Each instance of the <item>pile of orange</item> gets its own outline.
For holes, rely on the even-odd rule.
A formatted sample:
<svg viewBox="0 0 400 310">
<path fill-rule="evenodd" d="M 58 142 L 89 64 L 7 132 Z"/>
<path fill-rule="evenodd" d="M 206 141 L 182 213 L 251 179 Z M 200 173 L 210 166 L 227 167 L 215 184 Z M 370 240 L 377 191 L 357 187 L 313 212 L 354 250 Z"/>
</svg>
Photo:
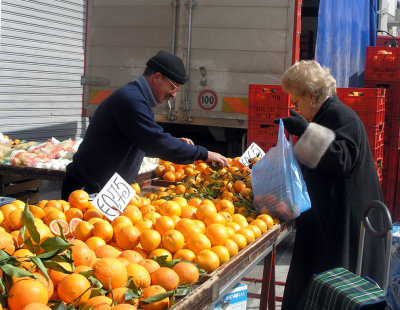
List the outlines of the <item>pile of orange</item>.
<svg viewBox="0 0 400 310">
<path fill-rule="evenodd" d="M 191 285 L 199 280 L 199 270 L 196 265 L 208 272 L 212 272 L 273 226 L 275 221 L 267 214 L 258 215 L 247 205 L 240 205 L 245 200 L 251 203 L 252 197 L 250 171 L 241 166 L 237 158 L 230 160 L 230 167 L 214 171 L 209 165 L 200 161 L 189 165 L 178 165 L 162 160 L 154 173 L 168 181 L 181 181 L 166 187 L 161 187 L 154 193 L 142 193 L 137 183 L 132 185 L 136 193 L 121 215 L 111 222 L 89 202 L 89 196 L 85 191 L 77 190 L 71 194 L 68 201 L 57 200 L 41 201 L 36 205 L 28 205 L 40 238 L 40 244 L 55 235 L 64 238 L 71 243 L 73 264 L 59 262 L 60 269 L 48 269 L 49 280 L 42 274 L 36 279 L 26 277 L 17 279 L 8 287 L 8 309 L 50 309 L 47 305 L 49 300 L 58 300 L 78 307 L 83 304 L 98 309 L 163 309 L 169 308 L 169 297 L 149 305 L 142 300 L 163 292 L 174 290 L 180 285 Z M 28 258 L 36 255 L 29 251 L 23 241 L 29 238 L 29 232 L 20 233 L 25 202 L 17 200 L 0 208 L 0 248 L 21 261 L 20 268 L 36 273 L 38 269 Z M 132 300 L 125 300 L 127 280 L 132 280 L 136 286 L 142 290 L 140 298 Z M 174 259 L 182 260 L 171 268 L 163 266 L 155 260 L 164 255 L 167 261 Z M 95 283 L 88 279 L 91 274 L 103 287 L 106 293 L 98 296 Z M 204 196 L 212 190 L 214 196 Z"/>
</svg>

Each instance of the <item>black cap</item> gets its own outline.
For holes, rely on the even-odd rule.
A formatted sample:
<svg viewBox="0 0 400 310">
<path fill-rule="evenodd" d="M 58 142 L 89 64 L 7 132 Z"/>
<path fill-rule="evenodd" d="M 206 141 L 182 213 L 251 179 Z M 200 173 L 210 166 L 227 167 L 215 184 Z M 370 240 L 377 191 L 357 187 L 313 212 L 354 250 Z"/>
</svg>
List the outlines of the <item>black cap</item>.
<svg viewBox="0 0 400 310">
<path fill-rule="evenodd" d="M 186 81 L 186 73 L 184 65 L 182 59 L 163 50 L 161 50 L 154 56 L 149 59 L 146 64 L 148 67 L 159 72 L 174 81 L 180 84 L 184 84 Z"/>
</svg>

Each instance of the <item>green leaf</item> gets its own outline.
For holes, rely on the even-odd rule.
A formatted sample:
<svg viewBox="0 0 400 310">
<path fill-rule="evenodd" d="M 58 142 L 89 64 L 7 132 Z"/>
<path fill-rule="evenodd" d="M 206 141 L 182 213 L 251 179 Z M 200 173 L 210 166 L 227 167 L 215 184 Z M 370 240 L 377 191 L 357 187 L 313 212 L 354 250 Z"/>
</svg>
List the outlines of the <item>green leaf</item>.
<svg viewBox="0 0 400 310">
<path fill-rule="evenodd" d="M 160 301 L 174 294 L 174 290 L 159 294 L 158 294 L 148 298 L 141 301 L 142 302 L 140 303 L 145 305 Z"/>
<path fill-rule="evenodd" d="M 36 226 L 34 224 L 34 217 L 32 213 L 30 212 L 28 204 L 26 204 L 25 207 L 21 220 L 24 225 L 28 231 L 30 235 L 30 236 L 35 243 L 39 244 L 40 240 L 40 235 L 37 230 Z"/>
<path fill-rule="evenodd" d="M 60 251 L 58 250 L 55 250 L 51 251 L 45 252 L 36 256 L 37 257 L 44 260 L 49 260 L 55 257 Z"/>
<path fill-rule="evenodd" d="M 183 260 L 179 259 L 168 261 L 167 260 L 168 257 L 165 255 L 161 256 L 154 256 L 152 259 L 156 261 L 162 267 L 166 267 L 171 268 L 178 263 L 182 261 Z"/>
<path fill-rule="evenodd" d="M 8 275 L 18 277 L 25 277 L 27 276 L 32 277 L 36 277 L 30 272 L 25 270 L 9 264 L 6 264 L 1 267 L 2 271 Z"/>
<path fill-rule="evenodd" d="M 54 270 L 64 272 L 62 273 L 72 274 L 73 272 L 66 269 L 64 267 L 57 263 L 52 261 L 44 261 L 43 264 L 48 268 Z"/>
<path fill-rule="evenodd" d="M 0 264 L 3 260 L 7 260 L 10 256 L 9 254 L 2 249 L 0 251 Z"/>
<path fill-rule="evenodd" d="M 177 289 L 176 290 L 174 295 L 179 297 L 188 295 L 189 293 L 193 291 L 193 286 L 191 285 L 179 285 Z"/>
<path fill-rule="evenodd" d="M 127 283 L 124 284 L 124 287 L 126 287 L 135 292 L 139 292 L 140 290 L 140 289 L 134 282 L 131 276 L 128 279 Z"/>
<path fill-rule="evenodd" d="M 33 263 L 42 271 L 45 276 L 48 281 L 49 279 L 49 275 L 48 277 L 47 269 L 44 265 L 40 258 L 36 256 L 31 256 L 30 258 Z"/>
<path fill-rule="evenodd" d="M 125 293 L 125 300 L 133 300 L 138 299 L 140 298 L 140 294 L 131 289 L 128 289 Z"/>
<path fill-rule="evenodd" d="M 49 303 L 53 305 L 51 306 L 52 310 L 67 310 L 66 306 L 65 305 L 62 301 L 56 300 L 49 300 Z"/>
<path fill-rule="evenodd" d="M 89 275 L 88 279 L 92 284 L 94 287 L 101 288 L 103 287 L 103 285 L 98 279 L 91 275 Z"/>
<path fill-rule="evenodd" d="M 7 292 L 7 291 L 4 279 L 0 278 L 0 287 L 2 294 L 0 294 L 0 296 L 6 295 L 8 295 L 3 292 L 6 292 Z"/>
<path fill-rule="evenodd" d="M 40 246 L 42 246 L 40 247 L 47 251 L 59 250 L 63 250 L 67 249 L 72 246 L 72 245 L 61 238 L 57 236 L 46 239 Z"/>
<path fill-rule="evenodd" d="M 88 279 L 92 276 L 94 271 L 92 270 L 86 270 L 88 271 L 83 271 L 79 272 L 80 274 L 84 276 Z M 96 277 L 95 279 L 97 280 Z"/>
</svg>

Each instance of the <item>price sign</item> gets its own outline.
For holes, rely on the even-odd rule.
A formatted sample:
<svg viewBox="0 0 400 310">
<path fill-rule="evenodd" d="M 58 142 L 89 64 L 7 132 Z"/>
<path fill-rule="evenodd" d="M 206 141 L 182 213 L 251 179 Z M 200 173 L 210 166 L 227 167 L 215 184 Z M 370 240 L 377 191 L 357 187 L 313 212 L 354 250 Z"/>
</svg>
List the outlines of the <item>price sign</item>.
<svg viewBox="0 0 400 310">
<path fill-rule="evenodd" d="M 213 109 L 217 105 L 218 99 L 218 98 L 215 92 L 210 90 L 205 90 L 201 92 L 198 97 L 198 103 L 201 108 L 205 110 L 209 110 Z"/>
<path fill-rule="evenodd" d="M 92 202 L 92 204 L 104 214 L 111 221 L 122 213 L 136 192 L 121 176 L 115 173 L 112 177 L 103 188 L 96 196 Z"/>
<path fill-rule="evenodd" d="M 248 167 L 250 164 L 252 159 L 256 157 L 262 158 L 265 154 L 265 153 L 257 144 L 253 142 L 248 148 L 242 156 L 240 157 L 239 162 L 241 162 L 244 166 Z"/>
</svg>

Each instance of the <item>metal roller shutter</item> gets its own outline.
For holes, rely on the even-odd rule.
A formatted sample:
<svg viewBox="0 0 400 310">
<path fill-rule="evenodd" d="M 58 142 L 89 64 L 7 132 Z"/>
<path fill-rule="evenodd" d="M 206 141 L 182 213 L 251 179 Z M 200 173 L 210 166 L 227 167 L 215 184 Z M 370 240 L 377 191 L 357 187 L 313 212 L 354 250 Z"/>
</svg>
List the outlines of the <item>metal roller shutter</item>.
<svg viewBox="0 0 400 310">
<path fill-rule="evenodd" d="M 14 139 L 24 139 L 32 141 L 44 141 L 51 137 L 63 140 L 69 138 L 75 139 L 83 135 L 87 125 L 87 119 L 82 117 L 82 94 L 81 77 L 84 73 L 84 66 L 86 2 L 81 0 L 65 0 L 61 1 L 47 0 L 0 0 L 0 111 L 0 131 Z"/>
</svg>

